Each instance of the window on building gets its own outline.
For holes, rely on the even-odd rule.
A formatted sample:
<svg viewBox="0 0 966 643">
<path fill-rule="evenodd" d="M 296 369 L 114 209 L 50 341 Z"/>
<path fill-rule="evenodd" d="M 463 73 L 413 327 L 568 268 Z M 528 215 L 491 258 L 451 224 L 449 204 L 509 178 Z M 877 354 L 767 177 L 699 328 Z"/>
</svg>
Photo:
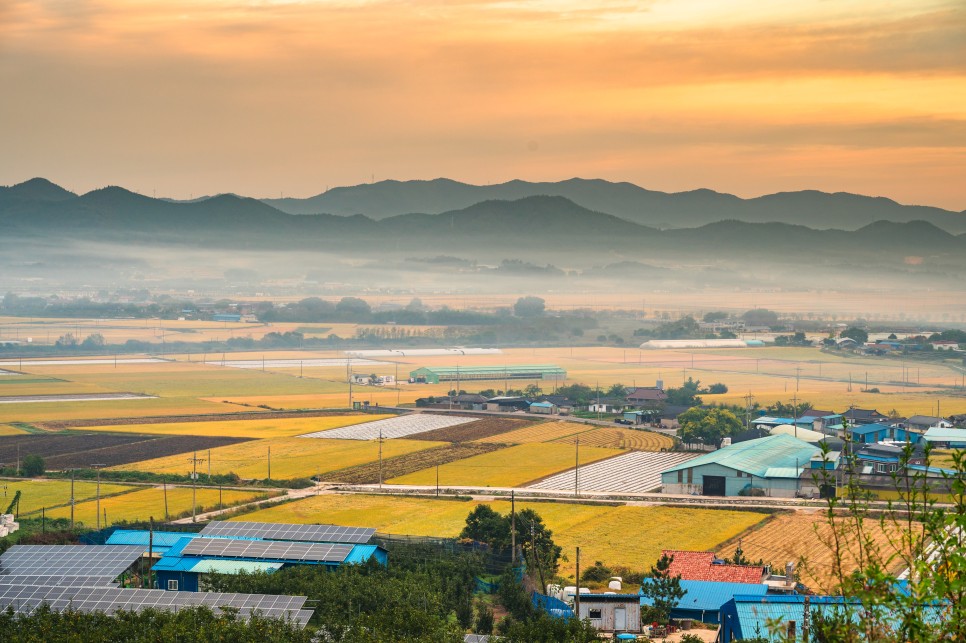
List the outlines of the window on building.
<svg viewBox="0 0 966 643">
<path fill-rule="evenodd" d="M 739 478 L 743 477 L 743 472 L 739 470 L 737 471 L 736 472 L 736 476 Z"/>
<path fill-rule="evenodd" d="M 678 470 L 677 473 L 677 482 L 679 483 L 683 483 L 683 470 Z"/>
<path fill-rule="evenodd" d="M 170 591 L 177 591 L 178 589 L 178 581 L 176 580 L 168 580 L 167 585 L 167 589 Z"/>
<path fill-rule="evenodd" d="M 887 473 L 888 471 L 888 465 L 884 463 L 877 463 L 876 466 L 876 471 L 879 473 Z"/>
<path fill-rule="evenodd" d="M 687 469 L 687 483 L 692 485 L 693 481 L 693 470 L 694 469 L 691 468 Z"/>
<path fill-rule="evenodd" d="M 602 617 L 602 609 L 588 609 L 588 618 L 592 620 L 600 620 Z"/>
</svg>

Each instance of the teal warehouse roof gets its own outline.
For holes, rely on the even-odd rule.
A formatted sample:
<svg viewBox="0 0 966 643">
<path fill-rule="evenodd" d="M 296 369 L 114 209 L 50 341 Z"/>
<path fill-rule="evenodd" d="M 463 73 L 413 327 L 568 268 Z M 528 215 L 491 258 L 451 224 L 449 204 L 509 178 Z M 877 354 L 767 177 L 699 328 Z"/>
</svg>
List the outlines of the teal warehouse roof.
<svg viewBox="0 0 966 643">
<path fill-rule="evenodd" d="M 772 435 L 766 437 L 733 444 L 666 469 L 662 473 L 699 467 L 703 465 L 715 464 L 763 478 L 770 477 L 798 477 L 793 474 L 795 470 L 807 467 L 812 457 L 821 450 L 818 447 L 788 435 Z"/>
</svg>

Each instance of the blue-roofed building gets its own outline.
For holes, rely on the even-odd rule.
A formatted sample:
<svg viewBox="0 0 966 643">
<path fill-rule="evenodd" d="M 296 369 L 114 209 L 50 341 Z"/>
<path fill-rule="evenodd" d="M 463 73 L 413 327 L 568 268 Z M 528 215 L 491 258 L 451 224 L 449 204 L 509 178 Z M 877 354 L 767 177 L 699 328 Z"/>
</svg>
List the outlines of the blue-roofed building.
<svg viewBox="0 0 966 643">
<path fill-rule="evenodd" d="M 767 594 L 768 588 L 767 584 L 734 583 L 707 581 L 680 580 L 680 584 L 685 593 L 670 614 L 671 619 L 689 619 L 711 624 L 720 624 L 720 610 L 723 605 L 738 595 L 763 597 Z M 641 606 L 649 606 L 653 604 L 653 600 L 641 593 Z M 651 582 L 651 579 L 645 579 L 644 584 Z"/>
<path fill-rule="evenodd" d="M 197 537 L 197 534 L 188 532 L 173 532 L 153 531 L 153 538 L 148 530 L 130 530 L 116 529 L 105 541 L 105 545 L 133 545 L 142 546 L 147 553 L 149 549 L 157 556 L 162 556 L 181 539 L 191 539 Z"/>
<path fill-rule="evenodd" d="M 795 641 L 800 640 L 806 601 L 808 599 L 810 617 L 814 612 L 829 613 L 848 613 L 853 620 L 858 620 L 864 609 L 859 602 L 839 597 L 791 595 L 737 595 L 721 607 L 721 624 L 717 641 L 723 643 L 760 637 L 770 640 Z M 942 606 L 923 605 L 922 610 L 926 620 L 938 624 Z M 772 637 L 770 628 L 778 626 L 777 637 Z M 889 623 L 889 615 L 884 615 L 884 622 Z"/>
<path fill-rule="evenodd" d="M 180 534 L 180 538 L 170 545 L 162 558 L 153 567 L 158 588 L 176 591 L 201 591 L 205 589 L 204 576 L 208 574 L 269 573 L 294 565 L 314 565 L 334 568 L 346 564 L 362 564 L 372 560 L 384 565 L 388 563 L 388 554 L 381 546 L 368 544 L 302 542 L 268 540 L 247 536 L 207 536 L 203 534 Z"/>
<path fill-rule="evenodd" d="M 923 439 L 927 442 L 938 448 L 954 448 L 959 449 L 966 448 L 966 429 L 949 428 L 941 427 L 930 427 L 924 434 Z"/>
<path fill-rule="evenodd" d="M 849 429 L 853 442 L 866 444 L 875 443 L 884 440 L 890 439 L 892 431 L 891 427 L 884 424 L 874 423 L 853 427 Z"/>
<path fill-rule="evenodd" d="M 766 495 L 780 497 L 794 497 L 801 492 L 816 493 L 810 470 L 812 458 L 821 450 L 814 445 L 787 435 L 773 435 L 727 446 L 664 470 L 661 474 L 664 493 L 695 494 L 714 496 L 740 496 L 742 491 L 756 488 Z M 803 479 L 802 474 L 807 471 L 808 475 Z M 809 488 L 803 490 L 803 484 Z"/>
</svg>

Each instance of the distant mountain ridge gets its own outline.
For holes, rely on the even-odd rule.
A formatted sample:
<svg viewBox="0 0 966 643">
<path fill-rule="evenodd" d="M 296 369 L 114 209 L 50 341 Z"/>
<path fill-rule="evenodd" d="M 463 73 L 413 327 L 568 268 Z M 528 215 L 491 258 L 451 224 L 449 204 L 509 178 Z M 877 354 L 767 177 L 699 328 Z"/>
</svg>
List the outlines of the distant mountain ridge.
<svg viewBox="0 0 966 643">
<path fill-rule="evenodd" d="M 966 233 L 966 212 L 955 212 L 929 206 L 904 205 L 883 197 L 871 197 L 847 193 L 828 193 L 812 190 L 778 193 L 747 199 L 706 189 L 675 193 L 648 190 L 630 183 L 575 178 L 557 182 L 530 182 L 515 180 L 496 185 L 478 186 L 441 178 L 427 181 L 386 181 L 332 189 L 310 198 L 261 199 L 267 204 L 293 214 L 329 213 L 339 215 L 363 214 L 375 220 L 413 212 L 433 214 L 459 209 L 487 200 L 516 200 L 532 196 L 562 196 L 588 209 L 614 215 L 642 225 L 660 228 L 687 228 L 723 220 L 733 220 L 757 223 L 779 222 L 804 225 L 809 227 L 854 230 L 879 220 L 902 222 L 924 220 L 953 233 Z"/>
<path fill-rule="evenodd" d="M 529 196 L 514 200 L 490 200 L 436 214 L 414 213 L 376 219 L 360 215 L 293 215 L 282 212 L 259 200 L 225 194 L 201 201 L 177 202 L 140 195 L 119 187 L 107 187 L 76 196 L 53 185 L 35 182 L 0 191 L 0 225 L 4 239 L 31 238 L 53 243 L 82 239 L 136 245 L 174 245 L 208 248 L 251 249 L 312 249 L 373 255 L 394 251 L 479 255 L 513 251 L 517 253 L 568 258 L 583 254 L 592 261 L 635 261 L 655 256 L 686 257 L 705 265 L 724 257 L 746 263 L 761 258 L 804 266 L 859 261 L 869 266 L 927 260 L 955 270 L 966 255 L 966 235 L 956 236 L 927 221 L 873 222 L 856 231 L 818 230 L 799 224 L 776 222 L 758 224 L 728 219 L 694 227 L 659 230 L 608 213 L 591 210 L 561 196 Z"/>
</svg>

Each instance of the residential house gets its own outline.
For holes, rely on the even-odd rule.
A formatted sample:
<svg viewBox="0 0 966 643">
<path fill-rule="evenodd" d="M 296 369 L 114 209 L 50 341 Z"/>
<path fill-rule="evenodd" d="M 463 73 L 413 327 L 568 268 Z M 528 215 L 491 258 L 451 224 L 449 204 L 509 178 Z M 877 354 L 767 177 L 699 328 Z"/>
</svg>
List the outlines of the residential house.
<svg viewBox="0 0 966 643">
<path fill-rule="evenodd" d="M 764 597 L 768 591 L 768 586 L 762 583 L 755 584 L 696 580 L 681 580 L 680 585 L 685 594 L 671 611 L 670 616 L 671 620 L 692 620 L 712 624 L 720 624 L 720 608 L 737 595 L 749 596 L 750 595 Z M 653 600 L 642 593 L 640 601 L 643 607 L 653 605 Z M 645 579 L 644 584 L 650 583 L 652 579 Z"/>
<path fill-rule="evenodd" d="M 944 428 L 951 428 L 955 425 L 941 417 L 920 415 L 913 415 L 906 419 L 904 424 L 911 429 L 916 429 L 920 432 L 924 432 L 928 429 L 933 427 Z"/>
<path fill-rule="evenodd" d="M 851 408 L 841 415 L 848 422 L 850 426 L 869 424 L 888 421 L 889 417 L 881 413 L 874 409 L 865 409 Z"/>
<path fill-rule="evenodd" d="M 653 387 L 636 387 L 629 390 L 626 396 L 627 405 L 637 408 L 657 408 L 667 400 L 667 394 L 662 387 L 657 386 Z"/>
<path fill-rule="evenodd" d="M 636 594 L 590 594 L 580 593 L 579 618 L 588 620 L 599 631 L 612 633 L 633 632 L 641 632 L 641 620 L 640 616 L 641 598 Z"/>
</svg>

